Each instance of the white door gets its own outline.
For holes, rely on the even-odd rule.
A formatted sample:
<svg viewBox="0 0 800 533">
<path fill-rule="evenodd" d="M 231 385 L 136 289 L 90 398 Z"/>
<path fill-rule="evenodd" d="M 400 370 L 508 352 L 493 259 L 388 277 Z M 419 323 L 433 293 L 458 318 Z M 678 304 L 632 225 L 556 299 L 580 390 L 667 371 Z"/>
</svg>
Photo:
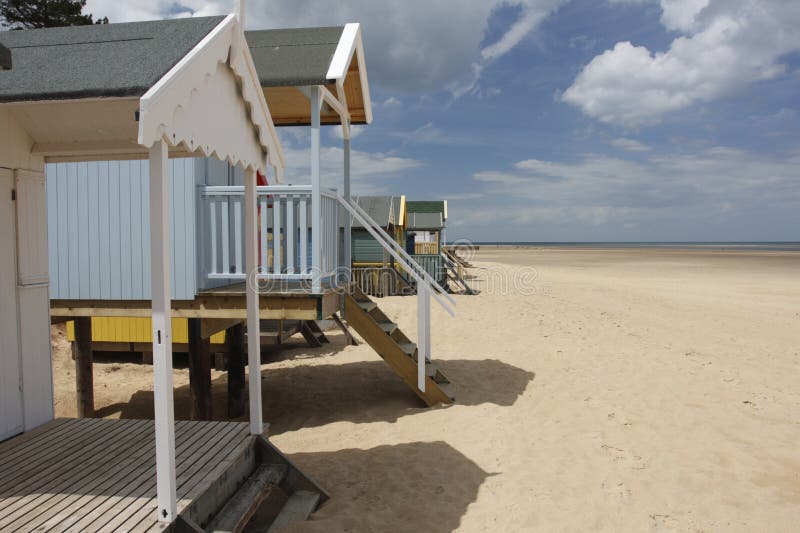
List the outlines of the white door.
<svg viewBox="0 0 800 533">
<path fill-rule="evenodd" d="M 6 439 L 23 431 L 24 427 L 21 381 L 19 338 L 19 319 L 17 301 L 16 226 L 14 203 L 12 199 L 14 188 L 14 174 L 9 170 L 0 167 L 0 250 L 4 250 L 0 255 L 0 440 Z"/>
<path fill-rule="evenodd" d="M 16 212 L 18 284 L 17 289 L 19 325 L 19 347 L 21 366 L 25 431 L 30 430 L 53 419 L 53 391 L 50 343 L 49 288 L 47 235 L 47 209 L 44 173 L 18 170 L 16 174 Z"/>
</svg>

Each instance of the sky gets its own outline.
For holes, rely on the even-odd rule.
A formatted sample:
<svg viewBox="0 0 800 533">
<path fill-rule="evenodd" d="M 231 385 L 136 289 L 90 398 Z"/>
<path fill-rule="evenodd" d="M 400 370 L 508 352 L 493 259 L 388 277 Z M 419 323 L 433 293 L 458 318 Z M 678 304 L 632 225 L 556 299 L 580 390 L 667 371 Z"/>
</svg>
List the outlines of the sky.
<svg viewBox="0 0 800 533">
<path fill-rule="evenodd" d="M 361 22 L 375 120 L 368 126 L 353 128 L 353 194 L 403 194 L 411 200 L 448 199 L 448 240 L 501 241 L 800 241 L 800 30 L 800 2 L 793 0 L 388 0 L 247 0 L 247 29 L 333 25 Z M 228 13 L 234 9 L 232 0 L 87 0 L 87 11 L 115 22 Z M 309 182 L 308 128 L 282 128 L 280 132 L 287 161 L 287 182 Z M 323 179 L 326 186 L 341 187 L 341 132 L 332 126 L 323 132 Z"/>
</svg>

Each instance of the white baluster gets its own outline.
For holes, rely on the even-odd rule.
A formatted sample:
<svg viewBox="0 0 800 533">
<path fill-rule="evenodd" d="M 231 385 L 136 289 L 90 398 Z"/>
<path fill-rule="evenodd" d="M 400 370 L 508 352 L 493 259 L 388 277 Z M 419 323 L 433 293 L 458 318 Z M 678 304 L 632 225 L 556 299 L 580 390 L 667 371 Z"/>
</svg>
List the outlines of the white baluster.
<svg viewBox="0 0 800 533">
<path fill-rule="evenodd" d="M 282 195 L 274 195 L 273 202 L 273 274 L 281 274 L 281 224 L 280 220 Z"/>
<path fill-rule="evenodd" d="M 260 253 L 261 257 L 260 262 L 261 271 L 266 273 L 268 264 L 268 206 L 266 197 L 262 197 L 260 204 L 260 224 L 261 228 L 260 233 Z"/>
<path fill-rule="evenodd" d="M 299 211 L 300 241 L 299 245 L 300 247 L 299 253 L 300 259 L 299 271 L 302 273 L 308 273 L 308 230 L 307 217 L 308 215 L 306 194 L 301 195 Z"/>
<path fill-rule="evenodd" d="M 228 274 L 230 271 L 230 255 L 229 232 L 229 219 L 228 200 L 226 196 L 220 203 L 221 205 L 220 223 L 221 231 L 221 245 L 222 267 L 221 274 Z"/>
<path fill-rule="evenodd" d="M 295 252 L 294 248 L 296 232 L 294 222 L 294 212 L 295 210 L 294 195 L 290 195 L 287 197 L 286 210 L 286 265 L 287 273 L 292 274 L 294 273 Z"/>
<path fill-rule="evenodd" d="M 214 274 L 218 273 L 217 228 L 217 212 L 216 214 L 217 203 L 212 196 L 208 198 L 210 231 L 210 273 Z"/>
<path fill-rule="evenodd" d="M 235 198 L 233 206 L 234 214 L 234 264 L 233 266 L 235 273 L 239 274 L 244 272 L 244 264 L 242 232 L 243 227 L 242 222 L 242 204 L 238 198 Z"/>
</svg>

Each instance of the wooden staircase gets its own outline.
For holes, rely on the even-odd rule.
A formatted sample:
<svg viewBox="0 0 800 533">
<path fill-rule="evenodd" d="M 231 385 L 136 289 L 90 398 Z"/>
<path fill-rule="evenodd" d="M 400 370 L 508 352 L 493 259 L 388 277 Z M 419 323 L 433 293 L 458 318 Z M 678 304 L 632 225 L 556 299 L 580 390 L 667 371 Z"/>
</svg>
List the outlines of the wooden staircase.
<svg viewBox="0 0 800 533">
<path fill-rule="evenodd" d="M 367 296 L 354 284 L 345 295 L 345 317 L 348 323 L 386 362 L 429 407 L 441 403 L 449 404 L 454 401 L 452 385 L 434 362 L 426 362 L 426 373 L 425 392 L 420 391 L 417 386 L 418 373 L 417 362 L 417 345 L 411 342 L 401 330 L 380 309 L 376 303 Z"/>
<path fill-rule="evenodd" d="M 248 450 L 238 460 L 244 475 L 239 483 L 234 485 L 232 480 L 211 489 L 192 506 L 183 513 L 173 525 L 172 531 L 199 533 L 266 532 L 293 525 L 306 520 L 322 503 L 329 499 L 328 494 L 313 481 L 306 476 L 263 436 L 255 436 Z M 216 513 L 210 516 L 209 511 L 222 498 L 226 498 Z"/>
<path fill-rule="evenodd" d="M 316 321 L 312 320 L 304 320 L 300 322 L 300 331 L 307 343 L 312 347 L 319 347 L 330 342 Z"/>
</svg>

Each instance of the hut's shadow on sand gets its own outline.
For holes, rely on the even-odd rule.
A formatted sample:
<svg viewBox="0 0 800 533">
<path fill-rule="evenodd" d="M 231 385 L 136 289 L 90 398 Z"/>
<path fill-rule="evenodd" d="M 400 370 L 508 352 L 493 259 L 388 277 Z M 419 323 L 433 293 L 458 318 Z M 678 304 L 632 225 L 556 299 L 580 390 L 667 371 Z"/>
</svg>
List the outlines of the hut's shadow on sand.
<svg viewBox="0 0 800 533">
<path fill-rule="evenodd" d="M 377 355 L 374 361 L 339 364 L 317 364 L 283 368 L 268 368 L 262 371 L 263 402 L 265 418 L 270 424 L 270 433 L 274 435 L 303 428 L 316 427 L 335 422 L 346 421 L 354 423 L 392 422 L 402 417 L 426 412 L 430 410 Z M 438 364 L 454 385 L 456 405 L 465 406 L 487 403 L 503 406 L 511 406 L 534 379 L 535 374 L 495 359 L 478 360 L 439 360 Z M 153 395 L 151 391 L 138 391 L 125 403 L 114 404 L 98 409 L 97 416 L 108 416 L 118 414 L 123 418 L 151 418 L 153 411 Z M 227 378 L 223 375 L 212 382 L 214 419 L 227 420 Z M 177 419 L 190 419 L 190 398 L 188 385 L 175 388 L 175 415 Z"/>
<path fill-rule="evenodd" d="M 480 487 L 490 474 L 445 442 L 415 442 L 365 449 L 348 449 L 332 452 L 290 454 L 290 458 L 304 471 L 312 473 L 316 481 L 330 490 L 331 499 L 313 515 L 313 519 L 301 525 L 299 530 L 310 532 L 349 531 L 408 531 L 443 532 L 456 530 L 469 505 L 476 500 Z M 250 532 L 262 531 L 254 527 Z"/>
</svg>

